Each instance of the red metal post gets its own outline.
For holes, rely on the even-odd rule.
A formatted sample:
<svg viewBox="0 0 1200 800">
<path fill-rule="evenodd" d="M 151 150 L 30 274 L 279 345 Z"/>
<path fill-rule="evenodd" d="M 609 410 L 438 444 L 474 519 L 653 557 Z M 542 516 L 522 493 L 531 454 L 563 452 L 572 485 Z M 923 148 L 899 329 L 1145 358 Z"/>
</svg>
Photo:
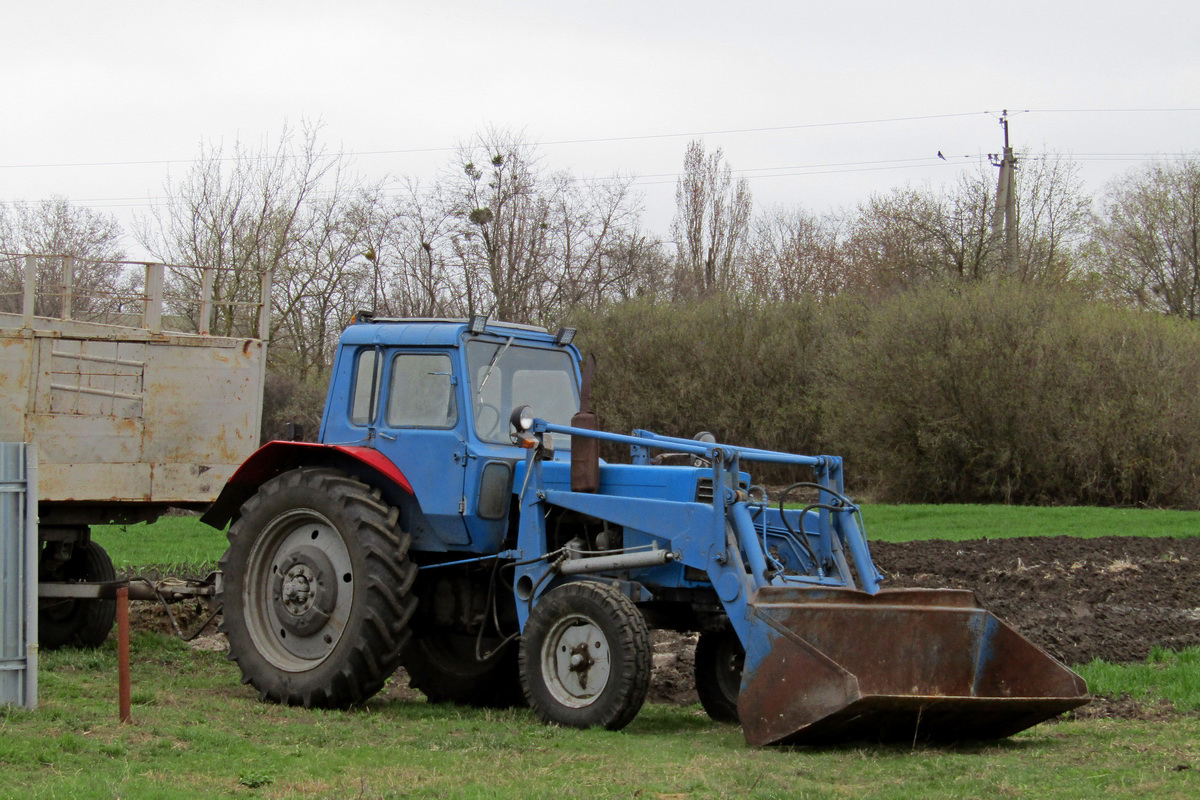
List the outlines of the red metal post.
<svg viewBox="0 0 1200 800">
<path fill-rule="evenodd" d="M 129 604 L 129 595 L 127 586 L 117 589 L 118 656 L 119 708 L 120 722 L 125 723 L 131 723 L 130 647 Z"/>
</svg>

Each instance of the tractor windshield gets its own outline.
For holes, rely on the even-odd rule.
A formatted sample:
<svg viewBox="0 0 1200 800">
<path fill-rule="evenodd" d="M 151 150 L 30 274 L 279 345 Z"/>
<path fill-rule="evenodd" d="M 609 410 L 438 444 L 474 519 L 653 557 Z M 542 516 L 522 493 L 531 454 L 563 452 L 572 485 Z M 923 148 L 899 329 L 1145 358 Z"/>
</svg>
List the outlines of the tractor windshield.
<svg viewBox="0 0 1200 800">
<path fill-rule="evenodd" d="M 482 441 L 510 444 L 510 414 L 515 407 L 529 404 L 535 416 L 557 424 L 568 425 L 579 407 L 578 387 L 571 357 L 567 351 L 516 345 L 510 338 L 507 342 L 469 341 L 466 347 L 475 431 Z M 566 437 L 555 436 L 557 448 L 570 449 Z"/>
</svg>

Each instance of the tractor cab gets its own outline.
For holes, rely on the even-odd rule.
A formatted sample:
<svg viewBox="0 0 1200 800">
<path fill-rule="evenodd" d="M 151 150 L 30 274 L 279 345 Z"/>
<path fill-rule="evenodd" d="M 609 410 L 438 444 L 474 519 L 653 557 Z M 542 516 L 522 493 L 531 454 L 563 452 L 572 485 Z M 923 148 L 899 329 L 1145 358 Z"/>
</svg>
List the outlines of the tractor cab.
<svg viewBox="0 0 1200 800">
<path fill-rule="evenodd" d="M 511 439 L 510 415 L 514 408 L 530 406 L 539 417 L 566 425 L 579 409 L 580 353 L 569 340 L 569 328 L 554 335 L 540 327 L 486 321 L 387 319 L 360 315 L 342 335 L 319 435 L 321 444 L 371 448 L 387 458 L 407 479 L 420 504 L 409 527 L 416 549 L 433 551 L 493 549 L 504 539 L 511 502 L 514 467 L 525 454 Z M 557 437 L 555 458 L 569 458 L 569 437 Z"/>
</svg>

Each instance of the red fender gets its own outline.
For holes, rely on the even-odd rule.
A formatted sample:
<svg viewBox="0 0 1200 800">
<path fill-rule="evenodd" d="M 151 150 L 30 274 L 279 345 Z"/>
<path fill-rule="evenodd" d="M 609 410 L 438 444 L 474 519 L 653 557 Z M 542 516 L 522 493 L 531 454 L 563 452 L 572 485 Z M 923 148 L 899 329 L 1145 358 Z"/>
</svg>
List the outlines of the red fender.
<svg viewBox="0 0 1200 800">
<path fill-rule="evenodd" d="M 202 522 L 223 530 L 244 502 L 255 493 L 262 484 L 278 475 L 296 468 L 308 466 L 334 466 L 361 474 L 364 470 L 378 477 L 377 483 L 381 488 L 394 487 L 410 495 L 415 493 L 406 477 L 392 461 L 378 451 L 369 447 L 285 441 L 271 441 L 264 445 L 247 459 L 228 481 L 218 497 L 201 517 Z"/>
</svg>

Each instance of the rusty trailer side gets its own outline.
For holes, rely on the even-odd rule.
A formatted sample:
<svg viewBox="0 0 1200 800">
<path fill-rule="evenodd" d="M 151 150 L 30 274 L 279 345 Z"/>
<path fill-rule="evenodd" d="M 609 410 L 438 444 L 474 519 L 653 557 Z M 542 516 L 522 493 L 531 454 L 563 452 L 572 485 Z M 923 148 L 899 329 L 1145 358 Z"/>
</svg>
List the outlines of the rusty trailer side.
<svg viewBox="0 0 1200 800">
<path fill-rule="evenodd" d="M 107 521 L 116 506 L 199 506 L 212 502 L 228 478 L 259 444 L 266 349 L 266 304 L 270 279 L 263 277 L 255 324 L 249 325 L 249 335 L 230 337 L 207 334 L 213 307 L 211 270 L 194 269 L 194 284 L 203 290 L 200 298 L 172 306 L 164 295 L 164 274 L 183 269 L 156 264 L 128 266 L 145 270 L 144 290 L 123 305 L 136 313 L 91 314 L 91 319 L 79 319 L 82 299 L 68 294 L 73 258 L 24 256 L 23 309 L 0 312 L 0 441 L 25 441 L 37 446 L 40 463 L 40 506 L 75 508 L 78 524 Z M 62 295 L 47 304 L 45 271 L 54 269 Z M 164 314 L 164 298 L 170 308 L 199 310 L 200 319 Z M 193 328 L 191 333 L 166 330 L 171 322 Z M 98 509 L 90 520 L 86 508 Z"/>
</svg>

